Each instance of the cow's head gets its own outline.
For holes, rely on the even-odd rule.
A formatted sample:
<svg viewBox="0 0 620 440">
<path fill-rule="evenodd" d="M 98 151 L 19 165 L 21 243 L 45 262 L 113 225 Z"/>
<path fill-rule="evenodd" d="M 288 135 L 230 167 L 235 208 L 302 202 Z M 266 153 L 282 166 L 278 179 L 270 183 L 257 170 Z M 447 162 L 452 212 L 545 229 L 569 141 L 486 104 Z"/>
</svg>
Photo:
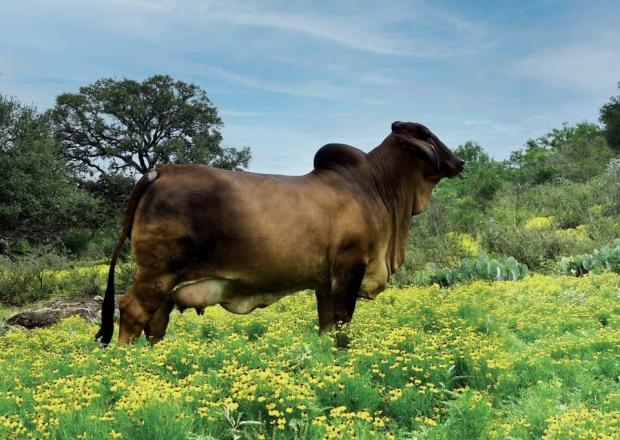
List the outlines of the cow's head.
<svg viewBox="0 0 620 440">
<path fill-rule="evenodd" d="M 464 161 L 457 156 L 435 135 L 424 125 L 417 123 L 396 121 L 392 125 L 392 135 L 398 144 L 412 153 L 422 158 L 421 164 L 422 170 L 422 174 L 430 181 L 436 183 L 441 179 L 445 177 L 453 177 L 459 174 L 463 171 Z"/>
<path fill-rule="evenodd" d="M 409 168 L 401 171 L 413 177 L 414 201 L 412 215 L 421 213 L 429 203 L 434 186 L 443 178 L 456 176 L 463 171 L 464 161 L 457 156 L 424 125 L 417 123 L 396 121 L 392 124 L 391 143 L 396 145 L 396 147 L 406 151 L 407 156 L 411 155 L 417 158 L 414 171 Z M 403 165 L 409 166 L 410 161 L 405 161 Z"/>
</svg>

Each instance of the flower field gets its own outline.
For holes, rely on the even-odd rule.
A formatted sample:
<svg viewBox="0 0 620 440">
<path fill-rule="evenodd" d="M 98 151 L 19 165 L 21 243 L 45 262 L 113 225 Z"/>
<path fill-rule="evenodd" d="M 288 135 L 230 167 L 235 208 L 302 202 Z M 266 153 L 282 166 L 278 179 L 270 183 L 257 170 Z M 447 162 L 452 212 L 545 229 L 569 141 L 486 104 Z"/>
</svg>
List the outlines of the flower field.
<svg viewBox="0 0 620 440">
<path fill-rule="evenodd" d="M 153 349 L 141 340 L 137 347 L 100 349 L 93 340 L 96 325 L 73 317 L 52 328 L 30 332 L 12 331 L 0 336 L 0 438 L 124 439 L 309 439 L 320 438 L 393 439 L 620 439 L 620 276 L 609 273 L 578 278 L 531 275 L 519 281 L 475 282 L 446 289 L 436 287 L 392 289 L 381 294 L 375 302 L 361 301 L 351 326 L 329 336 L 318 336 L 314 295 L 299 293 L 247 316 L 236 316 L 216 307 L 199 317 L 192 311 L 173 314 L 167 338 Z"/>
</svg>

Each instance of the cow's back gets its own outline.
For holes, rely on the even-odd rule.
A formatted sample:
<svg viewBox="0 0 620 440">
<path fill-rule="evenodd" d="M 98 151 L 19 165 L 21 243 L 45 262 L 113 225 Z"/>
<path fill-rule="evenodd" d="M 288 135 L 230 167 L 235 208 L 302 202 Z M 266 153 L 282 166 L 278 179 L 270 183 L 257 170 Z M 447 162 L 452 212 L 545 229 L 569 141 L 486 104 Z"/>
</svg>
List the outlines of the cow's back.
<svg viewBox="0 0 620 440">
<path fill-rule="evenodd" d="M 357 205 L 338 190 L 328 185 L 313 175 L 293 177 L 218 170 L 207 166 L 161 166 L 158 178 L 145 193 L 137 210 L 132 233 L 132 240 L 138 264 L 179 273 L 180 281 L 208 277 L 216 277 L 235 280 L 269 290 L 311 288 L 326 281 L 329 276 L 329 254 L 337 224 L 343 218 L 363 218 L 358 211 L 347 216 L 347 210 L 357 210 Z"/>
</svg>

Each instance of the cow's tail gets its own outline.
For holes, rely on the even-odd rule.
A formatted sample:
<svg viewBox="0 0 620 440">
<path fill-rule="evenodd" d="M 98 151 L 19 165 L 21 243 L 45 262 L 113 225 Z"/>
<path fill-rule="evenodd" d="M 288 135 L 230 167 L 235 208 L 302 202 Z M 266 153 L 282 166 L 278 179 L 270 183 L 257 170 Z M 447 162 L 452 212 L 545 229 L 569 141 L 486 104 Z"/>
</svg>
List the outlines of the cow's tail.
<svg viewBox="0 0 620 440">
<path fill-rule="evenodd" d="M 102 304 L 101 317 L 101 326 L 95 337 L 102 345 L 107 346 L 111 340 L 114 332 L 115 291 L 114 282 L 116 263 L 124 242 L 130 235 L 136 209 L 140 200 L 148 186 L 158 178 L 158 171 L 153 170 L 144 175 L 135 185 L 130 196 L 128 203 L 125 217 L 121 234 L 114 248 L 110 264 L 107 281 L 107 286 Z"/>
</svg>

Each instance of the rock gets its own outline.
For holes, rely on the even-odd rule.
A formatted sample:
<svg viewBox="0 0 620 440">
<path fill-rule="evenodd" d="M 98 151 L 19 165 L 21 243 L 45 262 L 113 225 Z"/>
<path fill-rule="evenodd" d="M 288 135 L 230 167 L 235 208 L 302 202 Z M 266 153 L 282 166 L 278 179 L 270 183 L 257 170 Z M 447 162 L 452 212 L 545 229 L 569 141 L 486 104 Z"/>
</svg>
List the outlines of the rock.
<svg viewBox="0 0 620 440">
<path fill-rule="evenodd" d="M 41 309 L 34 311 L 28 311 L 19 313 L 6 320 L 7 324 L 12 325 L 18 325 L 30 329 L 40 327 L 45 327 L 53 325 L 61 319 L 62 315 L 61 310 L 49 309 Z"/>
<path fill-rule="evenodd" d="M 12 316 L 5 321 L 8 326 L 20 326 L 29 329 L 52 326 L 62 319 L 72 316 L 79 316 L 89 321 L 100 322 L 101 306 L 102 297 L 99 301 L 96 297 L 89 297 L 76 300 L 72 300 L 58 299 L 50 301 L 44 304 L 38 309 L 20 312 Z M 115 316 L 119 315 L 117 310 Z M 116 303 L 118 304 L 118 297 Z"/>
</svg>

